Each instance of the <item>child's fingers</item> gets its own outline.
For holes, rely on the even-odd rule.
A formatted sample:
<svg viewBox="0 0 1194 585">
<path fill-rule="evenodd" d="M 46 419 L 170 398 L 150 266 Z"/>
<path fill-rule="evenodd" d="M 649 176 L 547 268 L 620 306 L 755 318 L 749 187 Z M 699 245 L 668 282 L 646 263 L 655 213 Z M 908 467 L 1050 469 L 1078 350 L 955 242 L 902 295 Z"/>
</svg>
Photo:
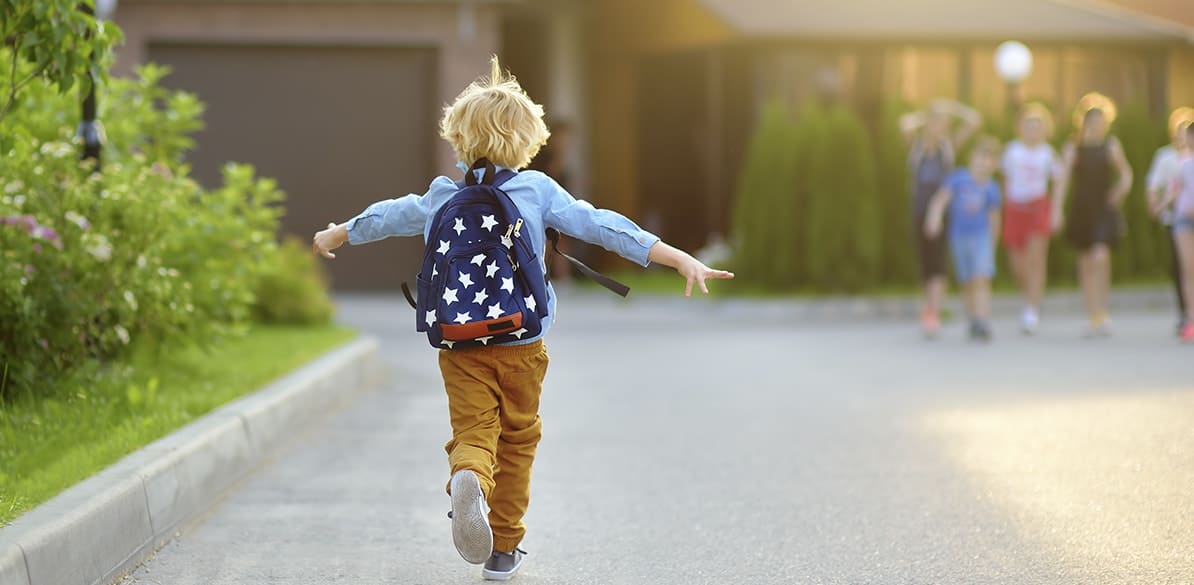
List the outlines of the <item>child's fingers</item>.
<svg viewBox="0 0 1194 585">
<path fill-rule="evenodd" d="M 694 282 L 694 277 L 688 277 L 686 281 L 685 293 L 684 293 L 686 297 L 690 297 L 693 288 Z"/>
<path fill-rule="evenodd" d="M 704 276 L 700 276 L 698 280 L 701 289 L 704 294 L 708 295 L 709 293 Z"/>
<path fill-rule="evenodd" d="M 722 270 L 712 270 L 708 276 L 709 278 L 722 279 L 732 279 L 735 277 L 734 273 L 728 271 Z"/>
</svg>

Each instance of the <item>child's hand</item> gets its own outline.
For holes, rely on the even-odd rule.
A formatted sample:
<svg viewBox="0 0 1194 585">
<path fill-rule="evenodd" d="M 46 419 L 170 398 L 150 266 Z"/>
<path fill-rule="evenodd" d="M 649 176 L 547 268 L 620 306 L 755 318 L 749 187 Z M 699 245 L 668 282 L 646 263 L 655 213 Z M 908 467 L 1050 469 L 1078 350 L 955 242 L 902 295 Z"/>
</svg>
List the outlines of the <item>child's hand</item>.
<svg viewBox="0 0 1194 585">
<path fill-rule="evenodd" d="M 347 233 L 345 224 L 337 225 L 334 223 L 329 223 L 327 229 L 317 232 L 313 239 L 313 252 L 318 255 L 331 259 L 335 259 L 335 254 L 331 252 L 344 244 L 347 240 Z"/>
<path fill-rule="evenodd" d="M 687 260 L 676 267 L 677 272 L 686 279 L 685 296 L 690 297 L 695 284 L 699 284 L 700 290 L 705 294 L 710 294 L 706 284 L 706 279 L 732 279 L 735 275 L 728 271 L 709 268 L 701 262 L 690 256 Z"/>
<path fill-rule="evenodd" d="M 924 230 L 925 235 L 930 238 L 936 238 L 942 233 L 942 221 L 932 217 L 926 219 Z"/>
<path fill-rule="evenodd" d="M 685 252 L 663 242 L 659 240 L 649 251 L 648 257 L 649 261 L 672 267 L 682 276 L 686 279 L 685 297 L 690 297 L 695 283 L 699 284 L 701 291 L 708 295 L 708 290 L 705 280 L 710 279 L 734 279 L 734 274 L 728 271 L 711 269 Z"/>
<path fill-rule="evenodd" d="M 1051 216 L 1052 224 L 1052 230 L 1055 234 L 1061 232 L 1065 222 L 1064 212 L 1056 210 Z"/>
</svg>

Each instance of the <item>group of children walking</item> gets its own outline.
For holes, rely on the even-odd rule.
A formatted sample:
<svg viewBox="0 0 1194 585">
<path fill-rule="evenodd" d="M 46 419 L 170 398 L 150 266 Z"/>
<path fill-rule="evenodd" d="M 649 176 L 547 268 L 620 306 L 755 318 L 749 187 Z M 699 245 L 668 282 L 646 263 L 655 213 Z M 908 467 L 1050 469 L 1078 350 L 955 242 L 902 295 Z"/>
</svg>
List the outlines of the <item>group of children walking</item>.
<svg viewBox="0 0 1194 585">
<path fill-rule="evenodd" d="M 1079 254 L 1078 275 L 1089 321 L 1086 337 L 1110 336 L 1109 296 L 1111 280 L 1111 253 L 1123 234 L 1121 208 L 1132 187 L 1133 173 L 1118 139 L 1108 132 L 1116 116 L 1116 105 L 1104 95 L 1092 92 L 1081 99 L 1074 113 L 1075 136 L 1058 152 L 1048 141 L 1053 133 L 1053 119 L 1048 109 L 1036 102 L 1023 108 L 1017 121 L 1016 138 L 1005 146 L 990 135 L 977 138 L 966 167 L 954 171 L 956 152 L 977 132 L 982 120 L 976 111 L 950 100 L 936 100 L 927 109 L 903 116 L 900 126 L 910 144 L 909 164 L 913 183 L 913 218 L 924 289 L 921 326 L 926 336 L 935 337 L 940 333 L 940 315 L 946 287 L 946 249 L 953 258 L 955 276 L 963 287 L 971 339 L 990 340 L 990 285 L 996 271 L 995 250 L 1000 235 L 1008 254 L 1012 271 L 1024 301 L 1019 323 L 1024 334 L 1034 334 L 1039 328 L 1047 271 L 1048 247 L 1053 236 L 1062 232 Z M 1148 177 L 1149 206 L 1156 219 L 1172 231 L 1174 257 L 1173 272 L 1181 311 L 1177 334 L 1185 341 L 1194 342 L 1194 317 L 1190 296 L 1194 291 L 1194 163 L 1189 145 L 1194 146 L 1194 110 L 1183 108 L 1172 113 L 1169 126 L 1174 143 L 1158 150 Z M 1002 187 L 995 174 L 1002 174 Z"/>
</svg>

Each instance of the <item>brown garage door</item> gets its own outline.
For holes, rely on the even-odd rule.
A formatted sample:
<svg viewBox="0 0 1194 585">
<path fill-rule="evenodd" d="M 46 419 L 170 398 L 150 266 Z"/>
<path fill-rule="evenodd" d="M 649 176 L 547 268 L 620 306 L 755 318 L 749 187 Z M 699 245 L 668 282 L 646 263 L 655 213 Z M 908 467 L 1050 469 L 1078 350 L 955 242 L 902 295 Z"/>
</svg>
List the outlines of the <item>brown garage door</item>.
<svg viewBox="0 0 1194 585">
<path fill-rule="evenodd" d="M 434 146 L 437 105 L 434 98 L 435 52 L 431 49 L 187 44 L 151 44 L 149 59 L 174 68 L 165 85 L 194 92 L 206 103 L 205 129 L 197 135 L 197 149 L 188 157 L 197 178 L 208 187 L 218 184 L 222 165 L 228 160 L 254 164 L 261 175 L 275 177 L 288 195 L 282 230 L 309 242 L 312 233 L 329 222 L 346 220 L 377 200 L 425 190 L 434 169 Z M 422 248 L 422 239 L 400 238 L 346 251 L 328 264 L 336 289 L 393 289 L 417 272 Z"/>
</svg>

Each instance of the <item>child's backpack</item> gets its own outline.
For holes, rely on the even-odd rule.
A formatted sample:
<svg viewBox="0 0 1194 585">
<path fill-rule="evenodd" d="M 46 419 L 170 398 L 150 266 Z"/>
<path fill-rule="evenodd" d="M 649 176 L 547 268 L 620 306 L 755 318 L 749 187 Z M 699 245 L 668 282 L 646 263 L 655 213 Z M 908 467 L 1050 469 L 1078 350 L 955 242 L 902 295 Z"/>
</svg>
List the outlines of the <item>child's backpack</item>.
<svg viewBox="0 0 1194 585">
<path fill-rule="evenodd" d="M 538 336 L 542 331 L 541 321 L 548 313 L 547 278 L 530 241 L 524 238 L 524 220 L 517 206 L 500 187 L 517 173 L 506 169 L 496 173 L 495 165 L 482 158 L 470 168 L 458 190 L 436 213 L 431 223 L 421 270 L 417 278 L 417 300 L 412 298 L 406 283 L 401 286 L 408 301 L 416 309 L 416 329 L 427 334 L 429 343 L 436 348 L 456 349 L 512 342 Z M 629 291 L 627 287 L 598 274 L 574 259 L 564 255 L 585 273 L 624 297 Z M 479 181 L 475 172 L 484 169 L 483 177 Z M 550 234 L 553 245 L 558 236 Z"/>
</svg>

